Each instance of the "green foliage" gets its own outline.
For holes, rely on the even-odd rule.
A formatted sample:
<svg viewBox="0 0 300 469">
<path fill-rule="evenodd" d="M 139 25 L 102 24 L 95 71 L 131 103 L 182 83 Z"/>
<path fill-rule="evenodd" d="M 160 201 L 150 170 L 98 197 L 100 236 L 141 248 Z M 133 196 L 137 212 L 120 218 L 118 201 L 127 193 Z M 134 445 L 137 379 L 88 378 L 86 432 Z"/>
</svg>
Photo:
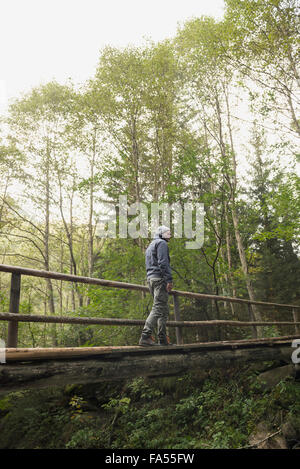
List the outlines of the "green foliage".
<svg viewBox="0 0 300 469">
<path fill-rule="evenodd" d="M 12 405 L 11 399 L 8 395 L 0 400 L 0 415 L 4 415 L 11 409 Z"/>
<path fill-rule="evenodd" d="M 108 410 L 112 410 L 113 409 L 123 414 L 127 412 L 129 408 L 131 399 L 127 397 L 123 397 L 125 398 L 117 399 L 111 398 L 108 403 L 102 405 L 103 408 Z"/>
<path fill-rule="evenodd" d="M 99 436 L 99 430 L 93 429 L 82 429 L 75 432 L 72 436 L 70 440 L 66 445 L 66 449 L 95 449 L 99 448 L 99 444 L 101 441 L 101 433 Z"/>
<path fill-rule="evenodd" d="M 73 410 L 73 414 L 71 418 L 75 418 L 80 414 L 82 414 L 83 410 L 82 411 L 82 406 L 85 402 L 83 398 L 81 396 L 73 395 L 71 399 L 69 404 L 72 408 Z"/>
<path fill-rule="evenodd" d="M 128 388 L 130 392 L 135 398 L 136 399 L 138 398 L 145 401 L 150 400 L 161 397 L 164 393 L 160 390 L 154 388 L 145 382 L 144 378 L 140 377 L 133 380 L 128 386 Z"/>
<path fill-rule="evenodd" d="M 186 449 L 208 448 L 213 449 L 234 449 L 247 447 L 250 434 L 254 431 L 259 422 L 265 422 L 271 427 L 286 421 L 292 421 L 300 436 L 299 415 L 300 390 L 298 382 L 290 378 L 280 382 L 270 390 L 264 389 L 257 379 L 258 371 L 246 367 L 242 368 L 210 371 L 207 375 L 187 374 L 167 382 L 165 378 L 153 380 L 138 378 L 118 386 L 111 385 L 75 386 L 64 389 L 32 391 L 7 395 L 0 402 L 0 448 L 52 448 L 85 449 L 93 448 L 130 449 L 134 448 L 157 449 L 161 448 Z M 268 369 L 277 364 L 267 363 L 261 364 L 261 368 Z"/>
</svg>

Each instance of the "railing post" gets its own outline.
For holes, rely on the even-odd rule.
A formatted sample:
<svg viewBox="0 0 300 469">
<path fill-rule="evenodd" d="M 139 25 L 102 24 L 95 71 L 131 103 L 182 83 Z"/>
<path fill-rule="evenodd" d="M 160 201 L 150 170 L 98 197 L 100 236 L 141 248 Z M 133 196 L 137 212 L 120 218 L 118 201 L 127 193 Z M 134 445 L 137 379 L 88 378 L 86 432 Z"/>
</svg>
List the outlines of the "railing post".
<svg viewBox="0 0 300 469">
<path fill-rule="evenodd" d="M 178 297 L 176 293 L 173 294 L 174 302 L 174 311 L 175 321 L 180 321 L 180 310 L 179 301 Z M 180 327 L 176 327 L 175 329 L 176 333 L 176 337 L 177 345 L 179 345 L 183 344 L 182 328 Z"/>
<path fill-rule="evenodd" d="M 251 303 L 248 303 L 248 310 L 250 322 L 256 321 L 252 310 L 252 306 Z M 254 338 L 258 338 L 257 326 L 252 325 L 252 337 Z"/>
<path fill-rule="evenodd" d="M 21 282 L 21 274 L 17 273 L 12 273 L 11 282 L 10 296 L 10 300 L 9 313 L 19 313 L 20 292 Z M 9 348 L 16 348 L 18 343 L 18 321 L 10 321 L 8 325 L 8 329 L 7 346 Z"/>
<path fill-rule="evenodd" d="M 293 308 L 292 311 L 293 315 L 293 319 L 295 323 L 298 322 L 300 322 L 300 317 L 299 310 L 298 310 L 295 308 Z M 300 334 L 300 326 L 297 324 L 295 324 L 295 330 L 296 334 Z"/>
</svg>

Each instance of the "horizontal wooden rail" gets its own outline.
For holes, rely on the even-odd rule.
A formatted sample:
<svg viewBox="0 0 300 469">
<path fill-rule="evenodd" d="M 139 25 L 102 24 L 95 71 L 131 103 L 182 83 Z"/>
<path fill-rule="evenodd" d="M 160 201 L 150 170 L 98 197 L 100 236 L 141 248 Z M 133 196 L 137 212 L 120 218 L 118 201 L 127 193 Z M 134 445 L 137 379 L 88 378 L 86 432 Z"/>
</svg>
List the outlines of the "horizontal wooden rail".
<svg viewBox="0 0 300 469">
<path fill-rule="evenodd" d="M 281 304 L 258 301 L 253 301 L 249 299 L 236 298 L 192 292 L 173 290 L 169 294 L 173 296 L 174 302 L 174 309 L 175 321 L 168 321 L 167 325 L 176 328 L 176 340 L 178 345 L 183 344 L 182 327 L 230 326 L 237 327 L 252 327 L 252 337 L 258 337 L 258 332 L 259 326 L 285 326 L 293 325 L 297 334 L 300 333 L 300 305 Z M 144 326 L 144 320 L 138 319 L 69 317 L 71 316 L 57 316 L 25 315 L 19 314 L 19 308 L 21 281 L 22 275 L 55 280 L 73 282 L 111 288 L 118 288 L 138 291 L 149 293 L 148 286 L 75 275 L 49 271 L 32 269 L 23 267 L 0 264 L 0 272 L 12 273 L 11 279 L 10 300 L 9 312 L 0 313 L 0 320 L 9 321 L 7 340 L 7 346 L 10 348 L 17 347 L 18 337 L 18 322 L 60 323 L 79 324 L 118 325 L 122 326 L 127 325 L 133 325 Z M 183 297 L 201 300 L 208 300 L 246 304 L 248 308 L 249 317 L 250 321 L 220 320 L 196 321 L 181 321 L 179 303 L 179 296 Z M 285 321 L 255 321 L 251 310 L 253 305 L 258 305 L 266 307 L 287 308 L 292 308 L 293 322 Z M 261 330 L 259 334 L 261 337 Z"/>
<path fill-rule="evenodd" d="M 55 280 L 66 281 L 102 286 L 117 288 L 129 289 L 143 291 L 148 292 L 149 290 L 147 286 L 143 286 L 138 284 L 132 284 L 128 283 L 88 277 L 49 271 L 32 269 L 15 266 L 0 264 L 0 271 L 4 272 L 13 273 L 17 273 L 23 275 L 44 278 L 48 278 Z"/>
<path fill-rule="evenodd" d="M 32 269 L 15 266 L 0 264 L 0 271 L 5 272 L 37 277 L 55 279 L 53 280 L 67 281 L 108 287 L 134 290 L 149 293 L 148 287 L 142 285 L 94 278 L 49 271 Z M 182 296 L 192 298 L 206 300 L 210 300 L 240 303 L 282 308 L 289 308 L 300 309 L 300 305 L 282 304 L 258 301 L 250 301 L 252 300 L 231 297 L 214 295 L 173 290 L 169 293 L 172 295 Z"/>
<path fill-rule="evenodd" d="M 58 316 L 26 315 L 10 313 L 0 313 L 0 320 L 19 322 L 31 322 L 67 324 L 104 325 L 125 326 L 143 326 L 146 320 L 132 319 L 108 318 L 101 318 Z M 222 320 L 207 320 L 205 321 L 167 321 L 167 326 L 174 327 L 185 327 L 220 326 L 248 327 L 249 326 L 267 326 L 276 325 L 280 326 L 289 325 L 300 325 L 300 322 L 276 321 L 260 321 L 262 322 L 254 321 Z"/>
</svg>

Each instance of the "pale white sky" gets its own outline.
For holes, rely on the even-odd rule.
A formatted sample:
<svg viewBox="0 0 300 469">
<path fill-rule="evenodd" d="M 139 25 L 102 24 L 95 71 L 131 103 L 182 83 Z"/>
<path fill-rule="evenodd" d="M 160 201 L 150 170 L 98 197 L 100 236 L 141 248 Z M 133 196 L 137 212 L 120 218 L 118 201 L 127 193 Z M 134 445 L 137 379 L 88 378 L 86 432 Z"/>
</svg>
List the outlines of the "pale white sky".
<svg viewBox="0 0 300 469">
<path fill-rule="evenodd" d="M 175 36 L 177 25 L 190 18 L 205 15 L 213 16 L 218 19 L 222 18 L 224 10 L 224 0 L 0 0 L 0 110 L 5 107 L 7 99 L 16 97 L 38 85 L 54 79 L 61 83 L 65 83 L 69 77 L 76 83 L 83 82 L 92 76 L 98 61 L 100 49 L 106 45 L 121 47 L 129 44 L 142 45 L 147 37 L 156 41 Z"/>
</svg>

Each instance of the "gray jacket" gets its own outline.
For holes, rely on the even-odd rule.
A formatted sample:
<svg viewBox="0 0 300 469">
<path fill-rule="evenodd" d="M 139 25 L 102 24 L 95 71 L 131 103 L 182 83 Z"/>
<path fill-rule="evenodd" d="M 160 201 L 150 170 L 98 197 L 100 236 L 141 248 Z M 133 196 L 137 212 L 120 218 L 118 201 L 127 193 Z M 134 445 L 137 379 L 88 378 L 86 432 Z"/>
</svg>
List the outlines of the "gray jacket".
<svg viewBox="0 0 300 469">
<path fill-rule="evenodd" d="M 172 282 L 172 276 L 170 263 L 169 250 L 167 241 L 157 235 L 156 234 L 153 240 L 148 247 L 145 254 L 147 278 L 162 278 L 166 280 L 166 282 Z"/>
</svg>

